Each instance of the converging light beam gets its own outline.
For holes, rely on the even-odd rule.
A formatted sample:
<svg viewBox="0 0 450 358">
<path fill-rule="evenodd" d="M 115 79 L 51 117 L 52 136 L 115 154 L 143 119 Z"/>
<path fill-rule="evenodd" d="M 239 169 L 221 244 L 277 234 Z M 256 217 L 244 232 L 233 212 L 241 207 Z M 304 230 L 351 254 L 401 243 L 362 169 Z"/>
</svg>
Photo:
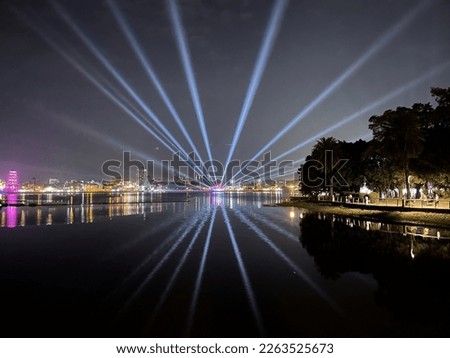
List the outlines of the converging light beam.
<svg viewBox="0 0 450 358">
<path fill-rule="evenodd" d="M 171 133 L 163 124 L 152 110 L 131 87 L 119 72 L 114 67 L 106 57 L 102 53 L 93 42 L 82 30 L 62 7 L 58 4 L 52 1 L 52 5 L 61 17 L 99 61 L 111 74 L 115 79 L 138 104 L 148 116 L 152 119 L 165 135 L 169 138 L 176 148 L 188 158 L 189 158 L 188 153 L 183 148 L 183 147 Z M 193 169 L 198 170 L 194 165 Z M 203 173 L 199 172 L 197 173 L 201 174 Z"/>
<path fill-rule="evenodd" d="M 254 155 L 251 161 L 255 160 L 271 147 L 276 142 L 295 126 L 324 100 L 329 96 L 350 77 L 384 47 L 410 23 L 429 3 L 428 1 L 423 1 L 410 11 L 396 24 L 389 29 L 380 37 L 374 43 L 364 54 L 353 63 L 337 78 L 320 94 L 311 102 L 297 115 L 279 132 L 265 145 Z M 239 173 L 238 171 L 232 179 Z"/>
<path fill-rule="evenodd" d="M 244 102 L 242 106 L 241 110 L 227 158 L 226 163 L 227 164 L 231 161 L 249 112 L 251 107 L 269 57 L 285 13 L 289 0 L 276 0 L 273 7 L 268 25 L 264 35 L 263 42 L 258 55 L 257 60 L 251 79 Z"/>
<path fill-rule="evenodd" d="M 144 121 L 140 116 L 139 112 L 109 84 L 104 80 L 96 77 L 100 77 L 94 74 L 94 71 L 88 69 L 78 61 L 66 50 L 59 45 L 36 25 L 32 23 L 29 23 L 32 28 L 56 51 L 62 56 L 77 70 L 106 96 L 118 106 L 130 117 L 145 130 L 154 137 L 168 149 L 171 151 L 177 150 L 175 146 L 165 141 L 162 133 L 157 134 L 157 128 L 151 129 L 151 124 Z"/>
<path fill-rule="evenodd" d="M 180 117 L 160 81 L 155 71 L 148 58 L 144 53 L 130 26 L 121 12 L 114 0 L 106 0 L 111 10 L 123 33 L 129 42 L 135 54 L 139 60 L 147 75 L 157 90 L 166 106 L 186 139 L 194 152 L 196 153 L 201 162 L 203 162 L 199 152 L 191 138 Z"/>
<path fill-rule="evenodd" d="M 182 24 L 180 12 L 176 0 L 167 0 L 169 7 L 169 13 L 177 43 L 184 70 L 193 102 L 196 115 L 207 153 L 208 159 L 212 162 L 213 159 L 210 146 L 202 108 L 193 69 L 190 58 L 190 55 L 184 30 Z"/>
<path fill-rule="evenodd" d="M 350 115 L 342 119 L 333 125 L 289 149 L 272 159 L 273 161 L 277 161 L 322 137 L 349 123 L 361 116 L 373 110 L 384 103 L 387 102 L 409 90 L 415 87 L 426 80 L 438 74 L 450 65 L 450 60 L 438 66 L 419 77 L 405 84 L 390 92 L 386 95 L 376 100 L 369 105 Z M 272 175 L 277 169 L 275 169 L 266 174 Z M 261 170 L 268 164 L 266 164 L 257 169 Z M 299 160 L 300 161 L 304 161 L 304 158 Z"/>
<path fill-rule="evenodd" d="M 371 111 L 386 102 L 402 94 L 410 89 L 415 87 L 421 83 L 429 78 L 434 76 L 447 67 L 450 63 L 449 61 L 437 67 L 416 79 L 407 83 L 396 89 L 392 91 L 386 95 L 376 100 L 369 105 L 353 114 L 342 119 L 330 127 L 320 132 L 314 136 L 284 152 L 272 160 L 278 160 L 283 157 L 293 152 L 327 134 L 337 129 L 363 115 Z"/>
</svg>

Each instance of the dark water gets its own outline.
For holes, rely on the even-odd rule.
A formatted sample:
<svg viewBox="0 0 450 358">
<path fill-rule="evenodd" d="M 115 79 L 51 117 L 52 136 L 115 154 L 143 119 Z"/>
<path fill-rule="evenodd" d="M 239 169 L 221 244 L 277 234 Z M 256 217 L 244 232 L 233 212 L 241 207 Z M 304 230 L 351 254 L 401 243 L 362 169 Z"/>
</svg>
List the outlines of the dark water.
<svg viewBox="0 0 450 358">
<path fill-rule="evenodd" d="M 225 195 L 191 195 L 178 194 L 165 198 L 171 202 L 94 204 L 69 206 L 7 207 L 1 208 L 0 249 L 0 305 L 2 312 L 1 337 L 136 337 L 145 336 L 168 337 L 259 337 L 448 337 L 450 333 L 450 239 L 450 233 L 442 229 L 393 225 L 320 215 L 295 209 L 266 206 L 282 200 L 280 196 L 267 194 Z"/>
</svg>

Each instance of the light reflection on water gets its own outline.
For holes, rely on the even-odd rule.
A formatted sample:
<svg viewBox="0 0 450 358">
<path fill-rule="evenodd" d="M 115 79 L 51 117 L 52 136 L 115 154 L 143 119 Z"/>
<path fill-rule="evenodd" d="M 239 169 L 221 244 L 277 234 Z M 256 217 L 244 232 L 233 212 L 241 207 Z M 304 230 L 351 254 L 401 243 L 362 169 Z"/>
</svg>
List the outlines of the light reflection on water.
<svg viewBox="0 0 450 358">
<path fill-rule="evenodd" d="M 129 194 L 83 194 L 68 196 L 57 196 L 52 194 L 38 195 L 12 194 L 6 196 L 6 202 L 11 204 L 22 203 L 27 203 L 32 205 L 17 206 L 13 205 L 4 207 L 0 213 L 0 227 L 13 228 L 17 226 L 67 224 L 74 224 L 78 223 L 87 224 L 92 223 L 99 219 L 107 218 L 111 220 L 115 217 L 136 215 L 142 217 L 145 221 L 146 215 L 169 210 L 175 212 L 185 211 L 188 204 L 197 212 L 205 205 L 214 207 L 224 205 L 231 208 L 235 206 L 250 205 L 260 208 L 264 205 L 272 205 L 282 200 L 280 194 L 268 194 L 262 193 L 254 195 L 233 193 L 228 194 L 220 193 L 208 195 L 191 193 L 155 194 L 133 193 Z M 66 204 L 71 202 L 75 204 Z"/>
<path fill-rule="evenodd" d="M 112 203 L 100 204 L 105 197 L 73 197 L 74 205 L 9 206 L 1 209 L 0 252 L 0 280 L 6 293 L 0 296 L 0 305 L 10 307 L 11 317 L 6 316 L 5 323 L 12 331 L 1 331 L 6 337 L 13 331 L 28 335 L 19 322 L 25 318 L 30 322 L 50 322 L 48 327 L 38 327 L 44 336 L 85 336 L 233 337 L 270 335 L 275 337 L 342 336 L 437 336 L 450 334 L 450 310 L 447 303 L 450 298 L 444 283 L 450 273 L 450 233 L 444 229 L 377 222 L 310 212 L 295 208 L 270 207 L 284 199 L 280 195 L 260 194 L 220 194 L 205 195 L 182 194 L 139 198 L 146 202 L 114 202 L 121 197 L 106 197 Z M 424 302 L 431 297 L 432 307 L 423 312 L 414 311 L 418 302 Z M 34 335 L 37 328 L 31 323 L 28 327 Z M 412 322 L 409 314 L 412 310 L 415 314 Z"/>
</svg>

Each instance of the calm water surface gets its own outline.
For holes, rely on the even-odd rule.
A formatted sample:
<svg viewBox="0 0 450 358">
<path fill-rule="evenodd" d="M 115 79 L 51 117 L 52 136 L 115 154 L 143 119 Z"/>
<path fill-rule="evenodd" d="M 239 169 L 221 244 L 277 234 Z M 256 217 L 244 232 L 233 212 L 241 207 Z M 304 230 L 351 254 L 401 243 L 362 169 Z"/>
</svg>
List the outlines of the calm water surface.
<svg viewBox="0 0 450 358">
<path fill-rule="evenodd" d="M 181 337 L 185 336 L 202 337 L 448 337 L 450 333 L 450 295 L 448 290 L 450 271 L 450 232 L 437 228 L 401 226 L 309 213 L 296 209 L 269 206 L 284 199 L 268 194 L 205 194 L 199 195 L 174 194 L 145 199 L 146 203 L 125 199 L 104 203 L 105 198 L 89 199 L 82 205 L 75 200 L 74 205 L 54 205 L 31 207 L 5 207 L 0 210 L 0 273 L 2 318 L 1 335 L 5 337 Z"/>
</svg>

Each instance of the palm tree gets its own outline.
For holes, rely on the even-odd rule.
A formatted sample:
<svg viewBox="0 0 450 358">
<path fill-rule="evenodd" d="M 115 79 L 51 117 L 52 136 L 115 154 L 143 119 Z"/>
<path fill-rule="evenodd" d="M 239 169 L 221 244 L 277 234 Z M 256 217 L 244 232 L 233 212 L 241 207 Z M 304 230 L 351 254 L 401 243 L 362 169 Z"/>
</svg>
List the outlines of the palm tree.
<svg viewBox="0 0 450 358">
<path fill-rule="evenodd" d="M 380 151 L 388 158 L 399 165 L 403 172 L 404 176 L 405 185 L 407 193 L 407 198 L 410 198 L 410 186 L 408 178 L 410 174 L 409 163 L 412 158 L 417 158 L 423 147 L 423 140 L 420 127 L 419 119 L 416 111 L 412 109 L 403 107 L 399 107 L 395 110 L 387 110 L 380 116 L 372 116 L 369 120 L 369 127 L 373 132 L 374 140 L 380 144 Z"/>
<path fill-rule="evenodd" d="M 311 157 L 319 161 L 323 164 L 324 168 L 324 173 L 330 177 L 330 195 L 332 199 L 334 194 L 333 185 L 334 179 L 332 171 L 332 167 L 333 163 L 329 163 L 326 159 L 326 151 L 333 151 L 333 160 L 338 160 L 340 155 L 339 150 L 339 143 L 337 139 L 333 137 L 322 137 L 317 141 L 312 150 Z M 327 167 L 324 166 L 327 164 Z"/>
</svg>

